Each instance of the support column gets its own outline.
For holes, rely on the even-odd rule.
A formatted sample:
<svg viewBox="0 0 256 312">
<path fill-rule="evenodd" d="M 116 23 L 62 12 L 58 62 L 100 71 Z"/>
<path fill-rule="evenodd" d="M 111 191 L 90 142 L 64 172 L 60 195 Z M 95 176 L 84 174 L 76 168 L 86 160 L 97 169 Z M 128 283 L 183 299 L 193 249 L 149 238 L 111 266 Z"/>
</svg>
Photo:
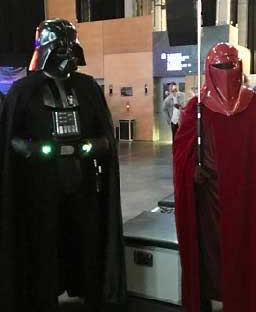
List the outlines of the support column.
<svg viewBox="0 0 256 312">
<path fill-rule="evenodd" d="M 46 0 L 44 0 L 44 7 L 45 19 L 49 18 L 48 17 L 48 1 Z"/>
<path fill-rule="evenodd" d="M 125 0 L 125 17 L 132 17 L 134 16 L 133 9 L 133 0 Z"/>
<path fill-rule="evenodd" d="M 230 18 L 231 4 L 231 0 L 217 0 L 216 7 L 216 25 L 219 25 L 230 24 Z"/>
<path fill-rule="evenodd" d="M 238 44 L 242 46 L 247 47 L 248 45 L 248 0 L 238 0 Z"/>
</svg>

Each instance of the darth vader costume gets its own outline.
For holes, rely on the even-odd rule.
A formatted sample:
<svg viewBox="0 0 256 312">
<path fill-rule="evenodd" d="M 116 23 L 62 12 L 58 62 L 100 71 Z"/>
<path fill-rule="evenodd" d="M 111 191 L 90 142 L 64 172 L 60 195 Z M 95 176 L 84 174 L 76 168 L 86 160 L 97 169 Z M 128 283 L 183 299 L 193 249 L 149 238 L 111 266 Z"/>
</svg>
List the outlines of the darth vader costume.
<svg viewBox="0 0 256 312">
<path fill-rule="evenodd" d="M 85 65 L 83 51 L 77 39 L 76 30 L 70 22 L 59 19 L 43 21 L 37 30 L 35 49 L 30 68 L 32 72 L 29 76 L 14 83 L 5 99 L 1 122 L 1 176 L 0 239 L 0 310 L 11 312 L 25 311 L 30 312 L 50 312 L 58 310 L 58 296 L 65 291 L 71 296 L 83 297 L 85 301 L 85 311 L 100 311 L 104 303 L 120 304 L 125 302 L 125 276 L 120 199 L 119 168 L 111 116 L 100 88 L 93 77 L 75 72 L 78 65 Z"/>
<path fill-rule="evenodd" d="M 202 135 L 201 150 L 202 166 L 196 166 L 197 160 L 197 96 L 190 100 L 182 117 L 181 124 L 174 143 L 174 178 L 177 230 L 182 269 L 182 295 L 185 312 L 203 312 L 212 310 L 206 303 L 208 299 L 215 299 L 223 302 L 223 312 L 239 312 L 244 311 L 253 312 L 256 308 L 255 290 L 256 284 L 256 270 L 254 264 L 256 260 L 256 249 L 254 241 L 256 236 L 256 230 L 254 222 L 256 215 L 255 207 L 256 203 L 255 191 L 256 187 L 256 168 L 254 157 L 256 150 L 256 96 L 252 90 L 242 85 L 242 63 L 238 56 L 238 52 L 235 47 L 226 43 L 219 43 L 210 50 L 206 59 L 205 74 L 205 83 L 201 91 L 201 127 Z"/>
<path fill-rule="evenodd" d="M 0 117 L 3 109 L 3 107 L 4 95 L 0 90 Z"/>
</svg>

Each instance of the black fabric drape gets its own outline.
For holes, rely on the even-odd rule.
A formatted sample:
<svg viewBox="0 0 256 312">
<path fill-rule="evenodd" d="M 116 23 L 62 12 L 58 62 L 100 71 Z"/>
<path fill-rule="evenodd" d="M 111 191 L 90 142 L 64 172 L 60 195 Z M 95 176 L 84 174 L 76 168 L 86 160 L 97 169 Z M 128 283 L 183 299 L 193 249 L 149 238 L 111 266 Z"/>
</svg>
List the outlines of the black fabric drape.
<svg viewBox="0 0 256 312">
<path fill-rule="evenodd" d="M 0 49 L 0 65 L 21 66 L 25 66 L 32 55 L 34 42 L 35 31 L 40 22 L 45 19 L 44 12 L 44 1 L 40 0 L 28 0 L 24 1 L 16 0 L 0 1 L 0 36 L 1 40 Z"/>
</svg>

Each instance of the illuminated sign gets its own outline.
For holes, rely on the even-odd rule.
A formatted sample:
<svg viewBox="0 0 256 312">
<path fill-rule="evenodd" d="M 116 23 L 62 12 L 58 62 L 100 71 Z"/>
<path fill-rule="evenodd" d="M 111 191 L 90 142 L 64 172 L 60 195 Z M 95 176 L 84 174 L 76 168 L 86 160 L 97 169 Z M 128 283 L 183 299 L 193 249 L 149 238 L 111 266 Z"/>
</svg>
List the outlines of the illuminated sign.
<svg viewBox="0 0 256 312">
<path fill-rule="evenodd" d="M 167 71 L 182 71 L 185 67 L 186 69 L 190 67 L 191 67 L 191 63 L 188 63 L 188 61 L 186 61 L 190 59 L 190 56 L 186 55 L 182 55 L 182 53 L 162 53 L 161 56 L 161 60 L 165 61 L 166 63 L 166 67 Z"/>
<path fill-rule="evenodd" d="M 190 45 L 186 46 L 182 46 L 174 47 L 169 45 L 168 32 L 155 32 L 153 35 L 153 73 L 154 77 L 183 77 L 189 74 L 197 72 L 197 46 Z"/>
</svg>

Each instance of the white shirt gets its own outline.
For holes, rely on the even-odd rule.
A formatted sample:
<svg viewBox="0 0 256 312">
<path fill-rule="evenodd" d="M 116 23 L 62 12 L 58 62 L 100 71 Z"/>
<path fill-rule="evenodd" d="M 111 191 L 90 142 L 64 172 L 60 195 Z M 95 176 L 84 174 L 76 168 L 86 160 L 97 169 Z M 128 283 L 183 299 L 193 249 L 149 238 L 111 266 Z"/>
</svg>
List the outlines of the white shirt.
<svg viewBox="0 0 256 312">
<path fill-rule="evenodd" d="M 174 106 L 173 108 L 173 112 L 171 121 L 173 124 L 177 124 L 179 120 L 180 116 L 180 110 L 178 109 Z M 173 96 L 173 99 L 174 105 L 178 103 L 177 98 L 177 96 Z"/>
</svg>

